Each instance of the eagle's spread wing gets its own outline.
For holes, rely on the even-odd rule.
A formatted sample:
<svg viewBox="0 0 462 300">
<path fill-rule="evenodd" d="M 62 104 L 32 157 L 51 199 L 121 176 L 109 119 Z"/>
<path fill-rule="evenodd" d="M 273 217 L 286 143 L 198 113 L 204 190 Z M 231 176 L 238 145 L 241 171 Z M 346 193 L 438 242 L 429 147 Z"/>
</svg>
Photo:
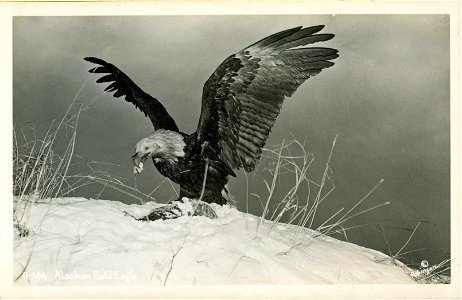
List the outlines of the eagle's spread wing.
<svg viewBox="0 0 462 300">
<path fill-rule="evenodd" d="M 291 96 L 305 80 L 319 73 L 325 68 L 331 67 L 334 63 L 330 61 L 338 57 L 336 49 L 316 47 L 304 48 L 300 46 L 329 40 L 335 36 L 331 34 L 317 34 L 324 26 L 320 25 L 307 28 L 297 27 L 280 32 L 267 37 L 229 57 L 218 67 L 204 85 L 202 100 L 202 109 L 197 132 L 199 142 L 207 141 L 214 145 L 220 154 L 220 159 L 233 169 L 243 168 L 249 172 L 253 170 L 260 157 L 264 145 L 279 112 L 284 98 Z"/>
<path fill-rule="evenodd" d="M 93 68 L 88 72 L 93 73 L 100 73 L 107 74 L 95 81 L 98 83 L 108 82 L 112 83 L 104 90 L 110 92 L 115 91 L 113 96 L 119 98 L 117 97 L 125 96 L 125 100 L 134 104 L 136 108 L 140 109 L 145 115 L 149 117 L 155 129 L 165 129 L 174 131 L 178 131 L 178 127 L 172 117 L 168 113 L 163 105 L 155 98 L 146 93 L 140 88 L 125 74 L 113 65 L 101 59 L 93 57 L 86 57 L 85 60 L 100 66 Z"/>
</svg>

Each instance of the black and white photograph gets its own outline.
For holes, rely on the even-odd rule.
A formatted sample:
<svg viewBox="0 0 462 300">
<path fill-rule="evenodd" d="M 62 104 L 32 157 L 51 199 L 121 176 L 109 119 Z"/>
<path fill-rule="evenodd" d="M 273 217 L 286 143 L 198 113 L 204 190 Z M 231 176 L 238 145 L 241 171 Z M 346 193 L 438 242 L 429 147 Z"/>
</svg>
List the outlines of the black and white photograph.
<svg viewBox="0 0 462 300">
<path fill-rule="evenodd" d="M 42 13 L 13 13 L 10 19 L 11 32 L 10 63 L 11 110 L 5 137 L 8 185 L 1 184 L 11 240 L 11 288 L 91 287 L 95 286 L 176 288 L 216 287 L 305 287 L 298 297 L 309 297 L 310 284 L 327 290 L 337 287 L 409 285 L 409 290 L 447 288 L 454 292 L 446 295 L 460 298 L 460 243 L 453 235 L 460 232 L 460 200 L 454 176 L 459 158 L 460 136 L 455 138 L 452 118 L 460 114 L 460 94 L 454 94 L 454 76 L 460 76 L 460 62 L 454 63 L 454 43 L 459 51 L 460 36 L 454 37 L 454 17 L 459 22 L 459 15 L 435 11 L 422 13 L 338 12 L 310 13 L 294 10 L 290 13 L 148 13 L 110 13 L 100 8 L 93 13 Z"/>
</svg>

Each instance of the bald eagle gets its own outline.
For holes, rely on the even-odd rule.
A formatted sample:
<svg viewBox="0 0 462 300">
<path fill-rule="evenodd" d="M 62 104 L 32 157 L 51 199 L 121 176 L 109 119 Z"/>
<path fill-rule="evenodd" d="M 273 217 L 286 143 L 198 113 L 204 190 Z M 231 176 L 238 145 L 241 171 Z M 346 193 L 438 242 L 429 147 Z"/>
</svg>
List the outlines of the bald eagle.
<svg viewBox="0 0 462 300">
<path fill-rule="evenodd" d="M 332 60 L 338 57 L 336 49 L 321 47 L 303 47 L 309 44 L 326 41 L 334 38 L 333 34 L 317 33 L 323 29 L 325 25 L 319 25 L 306 28 L 296 27 L 276 33 L 261 40 L 226 58 L 208 79 L 203 88 L 201 112 L 196 133 L 188 134 L 181 132 L 173 119 L 159 101 L 142 90 L 125 74 L 112 64 L 96 57 L 86 57 L 85 60 L 98 65 L 88 72 L 104 74 L 96 83 L 110 83 L 104 91 L 114 92 L 116 98 L 124 96 L 126 100 L 142 111 L 151 120 L 155 131 L 136 144 L 136 153 L 132 157 L 134 165 L 133 173 L 142 172 L 144 160 L 151 158 L 159 172 L 180 186 L 180 197 L 167 208 L 154 210 L 147 218 L 151 220 L 173 218 L 182 215 L 180 204 L 183 198 L 198 199 L 206 203 L 226 204 L 229 200 L 226 187 L 229 176 L 237 176 L 233 171 L 242 168 L 247 172 L 253 171 L 260 158 L 264 144 L 279 113 L 284 99 L 291 96 L 302 83 L 309 78 L 334 65 Z"/>
</svg>

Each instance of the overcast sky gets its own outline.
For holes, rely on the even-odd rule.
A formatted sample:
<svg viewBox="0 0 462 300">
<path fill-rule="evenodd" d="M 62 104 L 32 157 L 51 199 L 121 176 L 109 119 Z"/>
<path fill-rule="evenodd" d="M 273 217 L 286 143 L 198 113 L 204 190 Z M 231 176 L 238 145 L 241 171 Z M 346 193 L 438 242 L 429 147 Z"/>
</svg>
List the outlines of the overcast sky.
<svg viewBox="0 0 462 300">
<path fill-rule="evenodd" d="M 286 100 L 267 144 L 277 144 L 293 135 L 302 140 L 306 138 L 308 151 L 313 152 L 316 160 L 309 175 L 319 181 L 334 135 L 339 134 L 331 165 L 337 187 L 330 201 L 320 213 L 320 220 L 342 207 L 350 208 L 383 177 L 384 182 L 369 199 L 365 207 L 391 200 L 391 205 L 357 218 L 350 225 L 384 222 L 394 251 L 398 250 L 411 232 L 399 228 L 413 228 L 420 219 L 430 221 L 421 226 L 408 250 L 426 248 L 423 252 L 413 254 L 415 260 L 442 260 L 449 249 L 449 167 L 449 17 L 442 15 L 354 15 L 312 16 L 249 16 L 79 17 L 15 17 L 13 27 L 14 125 L 18 127 L 31 121 L 39 132 L 44 132 L 52 120 L 62 114 L 87 79 L 79 99 L 86 103 L 99 96 L 96 106 L 82 115 L 79 127 L 76 153 L 88 159 L 119 164 L 120 168 L 110 169 L 114 175 L 125 177 L 130 184 L 134 184 L 130 159 L 137 141 L 152 131 L 151 122 L 130 104 L 109 94 L 101 95 L 105 85 L 95 83 L 97 77 L 86 72 L 92 67 L 82 59 L 87 56 L 99 57 L 117 66 L 144 90 L 160 100 L 175 119 L 181 130 L 187 133 L 195 132 L 200 112 L 200 102 L 203 84 L 221 62 L 228 56 L 266 36 L 291 27 L 325 24 L 324 33 L 335 33 L 334 39 L 321 45 L 338 49 L 340 55 L 335 65 L 303 84 L 292 98 Z M 349 232 L 350 241 L 388 252 L 380 231 L 374 225 Z M 163 180 L 151 164 L 137 179 L 138 188 L 147 193 Z M 239 209 L 245 206 L 245 178 L 240 172 L 238 178 L 231 180 L 231 191 L 239 201 Z M 154 195 L 163 203 L 173 194 L 167 184 Z M 126 196 L 108 189 L 102 198 L 129 202 Z M 261 193 L 262 182 L 251 181 L 251 191 Z M 79 195 L 92 197 L 95 190 L 82 190 Z M 258 212 L 259 202 L 253 198 L 252 211 Z"/>
</svg>

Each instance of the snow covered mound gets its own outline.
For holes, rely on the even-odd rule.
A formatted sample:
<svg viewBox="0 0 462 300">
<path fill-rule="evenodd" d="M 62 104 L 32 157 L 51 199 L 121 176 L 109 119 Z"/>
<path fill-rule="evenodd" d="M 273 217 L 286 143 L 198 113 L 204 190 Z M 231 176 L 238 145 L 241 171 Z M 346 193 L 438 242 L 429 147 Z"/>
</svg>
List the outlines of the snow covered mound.
<svg viewBox="0 0 462 300">
<path fill-rule="evenodd" d="M 137 221 L 123 212 L 142 217 L 158 204 L 128 205 L 114 201 L 66 198 L 53 200 L 52 204 L 40 203 L 33 204 L 27 226 L 29 233 L 25 238 L 16 236 L 14 253 L 16 284 L 35 285 L 162 285 L 263 284 L 327 284 L 396 283 L 407 284 L 414 283 L 405 267 L 394 265 L 383 253 L 324 236 L 318 236 L 311 230 L 294 226 L 265 221 L 258 227 L 260 218 L 240 212 L 228 206 L 216 207 L 218 218 L 213 220 L 203 217 L 185 217 L 164 221 L 145 222 Z M 305 242 L 301 245 L 290 249 L 296 240 Z"/>
</svg>

